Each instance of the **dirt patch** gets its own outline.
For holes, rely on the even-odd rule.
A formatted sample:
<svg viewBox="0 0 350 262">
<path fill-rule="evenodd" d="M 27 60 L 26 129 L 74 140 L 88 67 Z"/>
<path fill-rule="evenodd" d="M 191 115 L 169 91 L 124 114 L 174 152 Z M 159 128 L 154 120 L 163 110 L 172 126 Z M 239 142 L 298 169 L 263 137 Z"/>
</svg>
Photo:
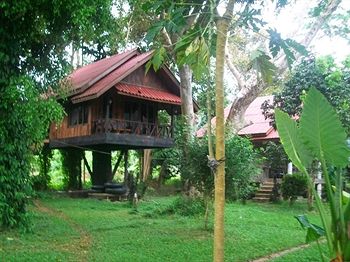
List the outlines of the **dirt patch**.
<svg viewBox="0 0 350 262">
<path fill-rule="evenodd" d="M 304 249 L 310 246 L 310 244 L 304 244 L 284 250 L 274 253 L 268 255 L 254 260 L 250 260 L 250 262 L 266 262 L 271 260 L 285 255 L 296 251 Z"/>
<path fill-rule="evenodd" d="M 39 200 L 35 200 L 34 205 L 39 212 L 47 214 L 50 216 L 56 217 L 62 219 L 70 225 L 72 229 L 79 233 L 79 237 L 72 243 L 68 243 L 59 247 L 62 249 L 69 252 L 74 253 L 76 261 L 87 261 L 88 259 L 87 255 L 92 243 L 92 238 L 79 224 L 74 221 L 68 216 L 62 212 L 53 208 L 42 205 L 44 204 Z"/>
</svg>

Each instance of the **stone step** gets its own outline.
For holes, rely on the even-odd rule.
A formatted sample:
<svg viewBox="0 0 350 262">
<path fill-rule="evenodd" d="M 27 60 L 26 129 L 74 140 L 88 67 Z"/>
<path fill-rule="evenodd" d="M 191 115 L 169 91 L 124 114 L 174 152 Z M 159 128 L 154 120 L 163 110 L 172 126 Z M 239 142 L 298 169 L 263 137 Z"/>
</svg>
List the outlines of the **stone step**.
<svg viewBox="0 0 350 262">
<path fill-rule="evenodd" d="M 271 194 L 272 193 L 272 189 L 262 189 L 262 188 L 258 190 L 257 193 L 266 193 Z"/>
<path fill-rule="evenodd" d="M 273 186 L 269 187 L 271 186 L 262 186 L 261 185 L 260 190 L 272 191 L 273 190 Z"/>
<path fill-rule="evenodd" d="M 262 197 L 254 197 L 253 199 L 254 201 L 263 202 L 269 202 L 270 198 Z"/>
<path fill-rule="evenodd" d="M 255 195 L 255 197 L 261 197 L 270 198 L 271 193 L 262 193 L 258 191 Z"/>
</svg>

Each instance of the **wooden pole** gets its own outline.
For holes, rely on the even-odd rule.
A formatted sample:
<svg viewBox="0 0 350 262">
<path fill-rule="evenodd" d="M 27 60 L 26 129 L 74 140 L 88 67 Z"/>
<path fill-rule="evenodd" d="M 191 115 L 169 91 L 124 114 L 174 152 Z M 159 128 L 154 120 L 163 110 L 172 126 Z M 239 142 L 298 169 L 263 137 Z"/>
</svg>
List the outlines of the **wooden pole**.
<svg viewBox="0 0 350 262">
<path fill-rule="evenodd" d="M 125 150 L 124 153 L 124 185 L 127 185 L 128 173 L 128 150 Z"/>
<path fill-rule="evenodd" d="M 121 151 L 118 158 L 116 163 L 114 167 L 112 172 L 112 176 L 111 180 L 113 180 L 114 177 L 117 170 L 122 159 L 123 153 L 123 151 Z"/>
</svg>

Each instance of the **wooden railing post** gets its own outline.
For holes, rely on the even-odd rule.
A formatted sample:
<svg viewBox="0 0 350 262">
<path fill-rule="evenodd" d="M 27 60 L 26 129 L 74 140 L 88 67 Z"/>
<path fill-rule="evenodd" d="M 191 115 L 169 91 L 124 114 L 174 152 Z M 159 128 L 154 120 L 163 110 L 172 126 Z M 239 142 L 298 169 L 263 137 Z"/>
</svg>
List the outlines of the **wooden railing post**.
<svg viewBox="0 0 350 262">
<path fill-rule="evenodd" d="M 117 119 L 99 119 L 94 121 L 93 122 L 91 128 L 91 133 L 94 134 L 109 133 L 111 132 L 123 134 L 125 133 L 130 134 L 140 135 L 153 136 L 163 138 L 174 138 L 174 128 L 173 124 L 167 125 L 158 125 L 154 123 L 142 122 Z"/>
</svg>

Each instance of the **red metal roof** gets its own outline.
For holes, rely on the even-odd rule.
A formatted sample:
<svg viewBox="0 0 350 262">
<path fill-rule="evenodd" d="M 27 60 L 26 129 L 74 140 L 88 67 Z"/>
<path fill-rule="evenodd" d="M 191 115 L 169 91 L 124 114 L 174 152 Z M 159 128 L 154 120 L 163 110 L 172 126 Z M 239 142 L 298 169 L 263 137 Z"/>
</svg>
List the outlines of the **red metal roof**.
<svg viewBox="0 0 350 262">
<path fill-rule="evenodd" d="M 98 97 L 106 91 L 110 89 L 112 86 L 116 84 L 132 72 L 147 62 L 151 57 L 153 52 L 151 51 L 136 56 L 132 58 L 114 70 L 94 84 L 84 92 L 72 98 L 73 103 L 84 101 Z"/>
<path fill-rule="evenodd" d="M 261 106 L 264 101 L 268 100 L 273 101 L 273 96 L 264 96 L 260 97 L 257 97 L 249 106 L 246 111 L 244 116 L 244 120 L 248 125 L 240 130 L 239 130 L 238 134 L 242 136 L 247 136 L 251 137 L 251 139 L 255 141 L 260 140 L 265 140 L 278 139 L 279 137 L 278 133 L 270 124 L 271 119 L 265 119 L 265 117 L 262 113 Z M 206 126 L 197 131 L 197 137 L 203 137 L 206 132 Z M 231 106 L 228 106 L 224 112 L 224 118 L 226 122 Z M 216 119 L 215 117 L 211 120 L 212 126 L 215 126 Z"/>
<path fill-rule="evenodd" d="M 158 102 L 164 102 L 172 104 L 181 105 L 181 98 L 178 96 L 169 92 L 152 88 L 125 83 L 119 83 L 115 86 L 119 94 L 129 96 L 135 97 Z"/>
<path fill-rule="evenodd" d="M 72 92 L 76 92 L 82 89 L 84 89 L 90 86 L 99 80 L 117 67 L 131 57 L 137 55 L 137 49 L 133 49 L 120 54 L 114 55 L 108 58 L 103 59 L 79 68 L 67 77 L 67 79 L 71 85 Z"/>
</svg>

